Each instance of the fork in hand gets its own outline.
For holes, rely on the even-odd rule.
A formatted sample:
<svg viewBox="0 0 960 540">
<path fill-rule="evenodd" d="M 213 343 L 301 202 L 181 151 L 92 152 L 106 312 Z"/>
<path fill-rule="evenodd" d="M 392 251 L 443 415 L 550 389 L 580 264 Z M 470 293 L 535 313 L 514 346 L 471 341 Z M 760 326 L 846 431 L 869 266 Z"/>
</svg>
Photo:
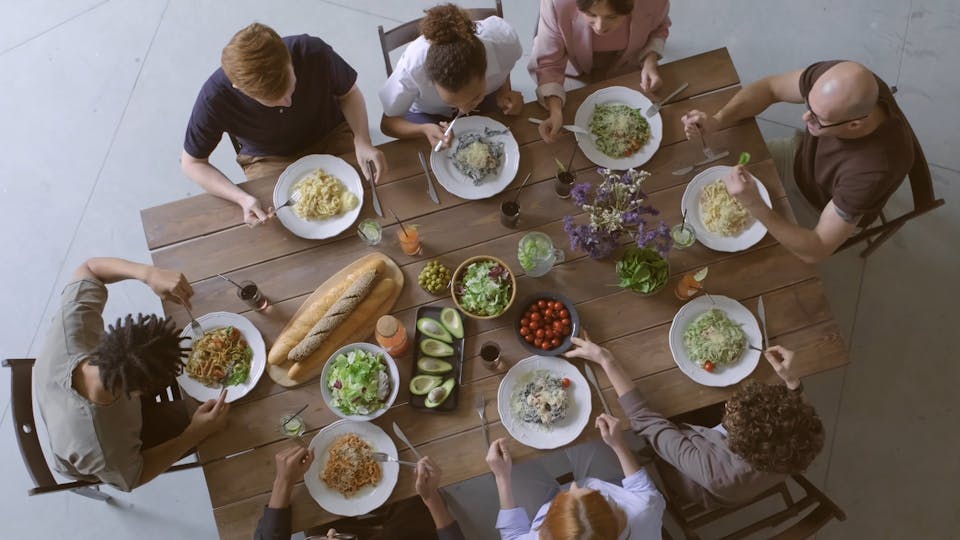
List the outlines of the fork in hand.
<svg viewBox="0 0 960 540">
<path fill-rule="evenodd" d="M 296 204 L 302 197 L 302 192 L 298 189 L 291 193 L 289 199 L 283 204 L 276 208 L 273 212 L 274 215 L 281 209 Z"/>
</svg>

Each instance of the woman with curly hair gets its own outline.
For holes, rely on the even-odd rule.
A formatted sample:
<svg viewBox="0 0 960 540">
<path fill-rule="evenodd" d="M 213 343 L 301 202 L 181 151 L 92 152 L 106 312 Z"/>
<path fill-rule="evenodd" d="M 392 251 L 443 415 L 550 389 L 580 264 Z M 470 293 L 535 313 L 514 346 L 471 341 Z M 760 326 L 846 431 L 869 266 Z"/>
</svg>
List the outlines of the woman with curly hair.
<svg viewBox="0 0 960 540">
<path fill-rule="evenodd" d="M 648 407 L 643 397 L 610 351 L 591 342 L 585 333 L 585 339 L 571 338 L 577 347 L 566 356 L 583 358 L 602 366 L 618 395 L 621 406 L 628 416 L 633 430 L 647 442 L 661 459 L 670 465 L 664 480 L 682 500 L 679 505 L 694 503 L 705 509 L 737 505 L 784 481 L 788 475 L 805 471 L 822 449 L 825 435 L 823 426 L 813 407 L 803 400 L 801 381 L 791 372 L 794 352 L 779 346 L 772 346 L 763 353 L 785 385 L 772 385 L 749 381 L 727 401 L 722 423 L 714 428 L 674 423 Z"/>
<path fill-rule="evenodd" d="M 563 108 L 565 101 L 564 81 L 567 76 L 590 80 L 599 80 L 633 71 L 640 70 L 642 91 L 649 93 L 657 90 L 661 84 L 658 68 L 671 23 L 669 16 L 669 0 L 540 0 L 540 15 L 528 69 L 537 84 L 537 97 L 541 105 L 549 111 L 549 118 L 540 125 L 540 135 L 548 144 L 556 139 L 563 124 Z"/>
<path fill-rule="evenodd" d="M 385 135 L 401 138 L 425 137 L 433 147 L 442 140 L 446 146 L 452 139 L 452 134 L 444 140 L 444 132 L 451 117 L 458 112 L 469 114 L 478 108 L 482 113 L 499 110 L 508 115 L 518 115 L 523 105 L 522 96 L 511 88 L 509 76 L 512 68 L 522 54 L 522 47 L 514 29 L 500 17 L 492 17 L 476 22 L 472 21 L 467 12 L 451 3 L 430 8 L 421 23 L 421 36 L 409 44 L 398 61 L 394 71 L 379 92 L 384 112 L 380 127 Z"/>
<path fill-rule="evenodd" d="M 77 268 L 70 283 L 62 290 L 60 307 L 55 315 L 35 367 L 35 388 L 39 409 L 46 424 L 56 470 L 79 480 L 107 483 L 126 492 L 153 479 L 180 459 L 208 435 L 224 426 L 229 408 L 223 392 L 218 400 L 210 400 L 200 406 L 191 419 L 180 402 L 158 404 L 152 398 L 174 382 L 183 369 L 184 348 L 173 320 L 156 316 L 128 315 L 105 331 L 102 315 L 107 299 L 107 284 L 134 278 L 146 284 L 162 299 L 188 305 L 194 291 L 182 273 L 114 258 L 92 258 Z"/>
</svg>

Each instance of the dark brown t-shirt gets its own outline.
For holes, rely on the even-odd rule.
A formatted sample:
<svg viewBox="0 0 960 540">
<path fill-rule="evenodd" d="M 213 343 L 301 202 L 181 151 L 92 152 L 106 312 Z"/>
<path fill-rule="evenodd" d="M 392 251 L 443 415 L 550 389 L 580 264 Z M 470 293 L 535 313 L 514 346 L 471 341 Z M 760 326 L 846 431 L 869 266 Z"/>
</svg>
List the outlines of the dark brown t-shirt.
<svg viewBox="0 0 960 540">
<path fill-rule="evenodd" d="M 845 139 L 829 136 L 814 137 L 805 129 L 795 157 L 794 170 L 797 185 L 806 198 L 821 211 L 832 198 L 836 207 L 845 215 L 852 217 L 865 216 L 871 218 L 877 214 L 908 173 L 914 161 L 912 129 L 897 105 L 888 86 L 877 76 L 879 87 L 879 102 L 886 110 L 887 118 L 872 134 L 856 139 Z M 814 64 L 805 69 L 800 78 L 800 91 L 805 101 L 816 80 L 830 68 L 841 61 L 827 61 Z"/>
</svg>

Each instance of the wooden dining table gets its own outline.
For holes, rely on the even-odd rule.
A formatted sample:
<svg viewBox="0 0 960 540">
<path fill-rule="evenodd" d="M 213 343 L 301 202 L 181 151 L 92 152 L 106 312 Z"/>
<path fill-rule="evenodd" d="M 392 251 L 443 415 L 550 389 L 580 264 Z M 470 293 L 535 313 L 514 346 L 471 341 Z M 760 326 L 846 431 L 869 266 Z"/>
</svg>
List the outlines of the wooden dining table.
<svg viewBox="0 0 960 540">
<path fill-rule="evenodd" d="M 700 244 L 668 254 L 672 277 L 664 291 L 649 297 L 616 287 L 615 257 L 597 261 L 570 247 L 562 218 L 583 214 L 569 199 L 559 199 L 554 192 L 555 158 L 571 164 L 579 182 L 599 183 L 600 176 L 567 132 L 555 144 L 544 143 L 527 117 L 544 117 L 544 110 L 535 102 L 526 104 L 520 116 L 491 115 L 508 126 L 519 144 L 519 174 L 502 194 L 483 200 L 461 200 L 438 187 L 440 205 L 430 201 L 417 151 L 430 152 L 423 139 L 388 142 L 381 146 L 390 167 L 376 188 L 387 218 L 377 218 L 367 189 L 360 217 L 378 219 L 383 228 L 383 243 L 369 248 L 351 228 L 327 240 L 306 240 L 291 234 L 275 219 L 252 229 L 244 225 L 236 205 L 205 193 L 141 211 L 142 222 L 154 265 L 184 272 L 194 288 L 193 313 L 226 311 L 244 314 L 259 329 L 269 346 L 306 297 L 331 274 L 377 249 L 398 263 L 407 281 L 391 313 L 412 330 L 418 307 L 453 305 L 450 296 L 432 296 L 417 285 L 417 274 L 434 258 L 452 268 L 473 255 L 493 255 L 507 262 L 517 275 L 518 298 L 541 291 L 557 291 L 572 299 L 591 338 L 614 352 L 652 408 L 670 417 L 723 401 L 737 389 L 701 386 L 690 379 L 675 364 L 668 345 L 669 326 L 682 303 L 671 292 L 683 273 L 709 265 L 709 292 L 734 298 L 755 312 L 758 297 L 763 296 L 770 341 L 797 351 L 796 370 L 801 377 L 847 364 L 849 355 L 814 267 L 799 260 L 768 234 L 750 249 L 733 253 L 712 251 Z M 337 419 L 322 401 L 319 379 L 291 388 L 278 385 L 265 375 L 250 393 L 232 405 L 227 427 L 205 440 L 198 448 L 219 534 L 226 539 L 250 538 L 269 498 L 275 473 L 274 454 L 291 444 L 278 431 L 279 418 L 305 405 L 306 438 Z M 497 341 L 509 365 L 527 357 L 512 326 L 523 307 L 517 302 L 505 315 L 491 320 L 467 320 L 463 382 L 458 408 L 450 413 L 424 412 L 408 406 L 411 353 L 398 359 L 401 391 L 391 409 L 373 422 L 389 433 L 395 421 L 422 454 L 431 456 L 442 468 L 444 486 L 488 473 L 479 417 L 473 406 L 477 393 L 496 396 L 502 373 L 488 371 L 477 358 L 480 342 Z M 690 85 L 661 110 L 663 129 L 660 150 L 641 168 L 652 173 L 644 185 L 650 204 L 660 210 L 659 218 L 673 225 L 681 220 L 681 196 L 694 173 L 678 177 L 670 172 L 704 159 L 700 142 L 685 139 L 680 118 L 690 108 L 714 112 L 738 91 L 740 80 L 728 50 L 722 48 L 662 65 L 662 96 L 686 81 Z M 748 119 L 709 136 L 710 147 L 731 151 L 719 164 L 733 165 L 742 150 L 754 156 L 748 169 L 767 187 L 775 210 L 793 220 L 793 213 L 755 119 Z M 542 231 L 567 252 L 565 261 L 540 278 L 526 277 L 517 261 L 518 240 L 530 230 Z M 338 519 L 321 508 L 300 482 L 292 491 L 293 530 L 298 531 Z M 569 93 L 564 111 L 567 124 L 586 97 L 599 88 L 618 85 L 639 89 L 638 72 L 595 83 Z M 238 297 L 234 287 L 215 275 L 256 282 L 272 303 L 264 312 L 251 311 Z M 412 257 L 400 251 L 391 210 L 406 223 L 419 224 L 424 253 Z M 527 172 L 533 174 L 520 199 L 521 216 L 515 229 L 499 223 L 499 202 L 513 196 Z M 253 179 L 239 185 L 270 207 L 276 177 Z M 415 496 L 413 472 L 404 466 L 388 503 Z M 488 401 L 486 411 L 492 438 L 508 436 L 498 417 L 496 401 Z M 608 379 L 597 369 L 600 386 L 615 415 L 623 415 Z M 516 462 L 538 457 L 542 452 L 513 441 L 510 452 Z M 773 382 L 778 379 L 763 359 L 749 379 Z M 189 320 L 181 305 L 164 303 L 165 312 L 183 326 Z M 590 423 L 575 443 L 600 437 Z M 401 460 L 416 460 L 408 448 L 396 440 Z M 593 416 L 603 410 L 594 394 Z M 341 157 L 355 165 L 354 155 Z"/>
</svg>

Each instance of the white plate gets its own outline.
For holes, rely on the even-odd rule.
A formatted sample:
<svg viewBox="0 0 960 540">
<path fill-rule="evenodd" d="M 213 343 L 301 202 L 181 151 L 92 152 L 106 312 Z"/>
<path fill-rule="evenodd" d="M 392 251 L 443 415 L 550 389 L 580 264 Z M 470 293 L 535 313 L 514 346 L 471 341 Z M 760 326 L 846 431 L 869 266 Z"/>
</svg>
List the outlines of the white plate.
<svg viewBox="0 0 960 540">
<path fill-rule="evenodd" d="M 379 483 L 375 486 L 365 486 L 348 498 L 343 496 L 335 489 L 328 487 L 321 477 L 329 458 L 328 448 L 341 436 L 353 432 L 370 444 L 374 452 L 383 452 L 395 458 L 398 457 L 397 449 L 391 438 L 379 427 L 371 423 L 340 420 L 329 425 L 316 434 L 310 444 L 315 457 L 304 478 L 305 485 L 313 498 L 325 511 L 342 516 L 354 516 L 368 513 L 383 505 L 392 493 L 397 482 L 398 476 L 399 464 L 390 462 L 380 464 L 383 474 Z"/>
<path fill-rule="evenodd" d="M 591 136 L 580 133 L 575 134 L 579 146 L 587 158 L 596 165 L 614 170 L 625 170 L 639 167 L 651 159 L 660 147 L 662 136 L 662 119 L 659 112 L 651 118 L 646 117 L 645 111 L 653 104 L 648 98 L 638 91 L 626 87 L 614 86 L 598 90 L 586 98 L 577 111 L 575 117 L 575 124 L 589 131 L 590 122 L 596 105 L 615 104 L 623 104 L 640 110 L 650 127 L 650 140 L 637 152 L 627 158 L 613 158 L 598 150 L 594 144 Z"/>
<path fill-rule="evenodd" d="M 498 410 L 502 423 L 513 438 L 522 444 L 539 449 L 552 449 L 568 444 L 577 438 L 588 423 L 591 412 L 591 391 L 585 378 L 576 367 L 560 357 L 533 356 L 520 361 L 510 369 L 501 382 L 498 391 Z M 520 383 L 527 375 L 536 370 L 546 370 L 571 380 L 568 398 L 569 402 L 566 417 L 561 421 L 548 428 L 517 419 L 512 409 L 513 396 Z"/>
<path fill-rule="evenodd" d="M 750 311 L 737 301 L 728 297 L 717 295 L 711 295 L 716 302 L 716 306 L 704 295 L 690 301 L 679 310 L 672 322 L 669 334 L 669 344 L 672 355 L 679 368 L 689 377 L 696 382 L 707 386 L 724 387 L 738 383 L 752 373 L 758 364 L 760 353 L 749 348 L 751 344 L 759 347 L 762 343 L 762 335 L 756 319 Z M 717 367 L 714 372 L 709 372 L 701 368 L 691 359 L 683 339 L 683 333 L 695 318 L 713 308 L 721 309 L 734 322 L 740 324 L 746 336 L 747 344 L 737 363 L 726 367 Z"/>
<path fill-rule="evenodd" d="M 767 233 L 765 226 L 757 220 L 752 218 L 752 224 L 736 236 L 723 236 L 707 230 L 702 221 L 699 202 L 703 188 L 712 183 L 728 175 L 732 167 L 726 166 L 716 166 L 705 170 L 694 177 L 688 184 L 682 197 L 681 206 L 681 214 L 685 208 L 687 212 L 687 222 L 691 224 L 695 231 L 697 240 L 710 249 L 726 252 L 736 252 L 745 250 L 759 242 Z M 748 172 L 748 176 L 756 182 L 761 197 L 768 207 L 773 208 L 767 188 L 762 183 Z"/>
<path fill-rule="evenodd" d="M 491 137 L 490 140 L 504 143 L 504 156 L 499 173 L 495 175 L 488 175 L 480 185 L 474 185 L 473 180 L 460 173 L 453 164 L 452 157 L 455 151 L 458 137 L 474 132 L 484 133 L 485 128 L 501 131 L 508 128 L 497 121 L 483 116 L 469 116 L 457 119 L 454 129 L 455 137 L 450 147 L 439 152 L 431 152 L 430 165 L 438 181 L 448 192 L 463 199 L 472 200 L 489 198 L 503 191 L 513 180 L 516 176 L 519 164 L 519 148 L 515 138 L 511 132 Z"/>
<path fill-rule="evenodd" d="M 363 202 L 363 189 L 360 176 L 354 168 L 341 158 L 330 155 L 308 155 L 289 165 L 279 177 L 273 193 L 273 207 L 277 208 L 288 200 L 293 190 L 293 186 L 303 178 L 320 168 L 339 179 L 347 190 L 355 194 L 360 201 L 356 208 L 344 214 L 321 220 L 306 220 L 298 217 L 290 205 L 278 211 L 277 216 L 285 227 L 297 236 L 309 239 L 322 239 L 334 236 L 351 226 L 359 215 Z"/>
<path fill-rule="evenodd" d="M 355 421 L 368 421 L 383 415 L 393 404 L 398 394 L 399 386 L 399 373 L 395 361 L 387 351 L 380 347 L 370 343 L 360 342 L 345 345 L 332 354 L 325 363 L 321 373 L 321 393 L 323 401 L 332 412 L 342 418 Z M 326 383 L 330 367 L 334 358 L 341 354 L 345 354 L 353 349 L 361 349 L 373 354 L 379 354 L 385 359 L 391 380 L 391 392 L 384 406 L 370 415 L 347 415 L 332 405 L 332 396 Z"/>
<path fill-rule="evenodd" d="M 238 314 L 226 312 L 212 312 L 196 318 L 205 332 L 228 326 L 232 326 L 238 329 L 254 352 L 248 379 L 244 384 L 227 387 L 227 393 L 226 402 L 232 402 L 242 397 L 254 388 L 264 372 L 266 364 L 266 353 L 265 344 L 259 331 L 248 319 Z M 193 379 L 184 371 L 177 379 L 180 386 L 188 395 L 202 402 L 211 399 L 218 399 L 220 392 L 219 388 L 210 388 Z M 181 333 L 180 337 L 194 337 L 188 324 Z"/>
</svg>

